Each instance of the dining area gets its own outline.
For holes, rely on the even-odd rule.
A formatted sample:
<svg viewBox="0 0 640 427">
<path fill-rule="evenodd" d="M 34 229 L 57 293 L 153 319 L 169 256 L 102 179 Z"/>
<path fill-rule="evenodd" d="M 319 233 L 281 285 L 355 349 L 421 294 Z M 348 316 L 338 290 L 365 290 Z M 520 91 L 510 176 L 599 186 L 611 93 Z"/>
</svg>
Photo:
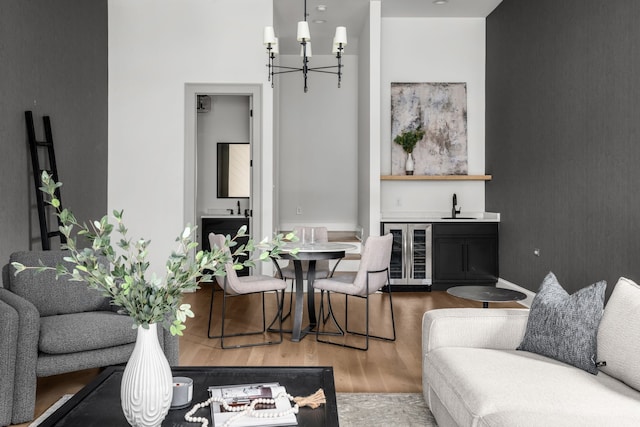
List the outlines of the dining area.
<svg viewBox="0 0 640 427">
<path fill-rule="evenodd" d="M 255 274 L 238 276 L 231 263 L 226 264 L 225 276 L 216 278 L 219 291 L 212 290 L 209 310 L 208 339 L 219 339 L 222 348 L 227 349 L 280 344 L 285 339 L 297 344 L 310 335 L 315 335 L 315 341 L 367 351 L 370 338 L 394 342 L 396 333 L 391 290 L 389 285 L 389 265 L 391 254 L 392 236 L 371 236 L 364 242 L 353 240 L 330 238 L 326 227 L 316 226 L 295 226 L 291 232 L 295 237 L 280 246 L 277 255 L 270 258 L 274 268 L 274 276 Z M 225 316 L 231 304 L 242 304 L 237 297 L 251 294 L 260 294 L 262 306 L 261 325 L 254 321 L 241 332 L 228 332 L 240 319 L 230 319 Z M 386 302 L 386 309 L 390 314 L 391 324 L 379 327 L 386 332 L 377 336 L 370 332 L 369 320 L 370 314 L 369 295 L 379 293 Z M 211 249 L 223 247 L 225 236 L 209 233 Z M 335 314 L 331 301 L 339 297 L 344 297 L 344 313 Z M 222 297 L 221 307 L 214 304 L 214 299 Z M 251 335 L 255 340 L 240 339 Z M 349 304 L 354 298 L 362 302 Z"/>
</svg>

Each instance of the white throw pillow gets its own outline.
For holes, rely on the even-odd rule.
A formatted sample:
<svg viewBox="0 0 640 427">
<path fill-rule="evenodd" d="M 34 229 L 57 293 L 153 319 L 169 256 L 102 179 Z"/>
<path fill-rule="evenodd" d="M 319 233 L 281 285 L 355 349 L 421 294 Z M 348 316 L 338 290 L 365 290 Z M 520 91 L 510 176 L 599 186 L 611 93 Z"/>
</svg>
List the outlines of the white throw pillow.
<svg viewBox="0 0 640 427">
<path fill-rule="evenodd" d="M 599 362 L 606 362 L 606 366 L 600 367 L 601 371 L 615 378 L 640 391 L 640 286 L 631 280 L 621 277 L 617 283 L 607 304 L 599 328 L 597 338 L 597 353 Z"/>
</svg>

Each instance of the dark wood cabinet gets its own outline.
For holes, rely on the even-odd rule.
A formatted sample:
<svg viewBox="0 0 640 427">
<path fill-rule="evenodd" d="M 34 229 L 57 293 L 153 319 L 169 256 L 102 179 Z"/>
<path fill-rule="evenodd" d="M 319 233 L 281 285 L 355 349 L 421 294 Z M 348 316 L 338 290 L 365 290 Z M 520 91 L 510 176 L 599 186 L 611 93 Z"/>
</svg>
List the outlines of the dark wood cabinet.
<svg viewBox="0 0 640 427">
<path fill-rule="evenodd" d="M 453 285 L 476 284 L 495 284 L 499 276 L 498 249 L 498 223 L 435 223 L 433 229 L 433 285 Z"/>
<path fill-rule="evenodd" d="M 243 217 L 201 217 L 201 248 L 207 251 L 211 249 L 208 236 L 211 233 L 235 236 L 240 227 L 247 226 L 247 235 L 237 239 L 238 245 L 242 244 L 246 244 L 249 239 L 249 218 Z M 245 276 L 249 275 L 249 268 L 244 268 L 238 271 L 238 276 Z"/>
</svg>

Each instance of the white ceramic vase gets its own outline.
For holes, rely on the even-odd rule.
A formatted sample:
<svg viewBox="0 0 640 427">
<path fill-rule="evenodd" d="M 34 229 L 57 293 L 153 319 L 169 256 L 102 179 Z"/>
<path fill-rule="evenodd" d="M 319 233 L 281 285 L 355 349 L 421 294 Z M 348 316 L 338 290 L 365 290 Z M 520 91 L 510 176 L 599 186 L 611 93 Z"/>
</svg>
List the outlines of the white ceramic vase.
<svg viewBox="0 0 640 427">
<path fill-rule="evenodd" d="M 137 332 L 137 340 L 133 351 L 123 373 L 121 388 L 121 404 L 125 417 L 131 426 L 138 427 L 151 427 L 160 426 L 170 408 L 172 397 L 172 373 L 165 355 L 159 344 L 156 324 L 150 324 L 148 330 L 139 325 Z"/>
<path fill-rule="evenodd" d="M 407 159 L 405 165 L 405 170 L 407 175 L 413 175 L 414 169 L 414 163 L 412 155 L 412 153 L 407 153 Z"/>
</svg>

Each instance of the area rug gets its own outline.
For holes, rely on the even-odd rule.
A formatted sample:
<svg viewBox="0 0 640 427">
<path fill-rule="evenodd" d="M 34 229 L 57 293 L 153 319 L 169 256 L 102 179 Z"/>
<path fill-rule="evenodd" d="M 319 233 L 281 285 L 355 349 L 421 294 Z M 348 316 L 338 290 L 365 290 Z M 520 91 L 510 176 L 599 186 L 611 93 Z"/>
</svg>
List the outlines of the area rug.
<svg viewBox="0 0 640 427">
<path fill-rule="evenodd" d="M 340 427 L 375 427 L 379 426 L 416 427 L 437 427 L 435 420 L 425 403 L 421 393 L 336 393 Z M 28 427 L 36 427 L 48 416 L 73 396 L 69 394 L 64 396 L 33 422 Z"/>
<path fill-rule="evenodd" d="M 336 393 L 340 427 L 381 426 L 414 427 L 437 427 L 437 423 L 427 407 L 422 394 L 417 393 Z"/>
</svg>

